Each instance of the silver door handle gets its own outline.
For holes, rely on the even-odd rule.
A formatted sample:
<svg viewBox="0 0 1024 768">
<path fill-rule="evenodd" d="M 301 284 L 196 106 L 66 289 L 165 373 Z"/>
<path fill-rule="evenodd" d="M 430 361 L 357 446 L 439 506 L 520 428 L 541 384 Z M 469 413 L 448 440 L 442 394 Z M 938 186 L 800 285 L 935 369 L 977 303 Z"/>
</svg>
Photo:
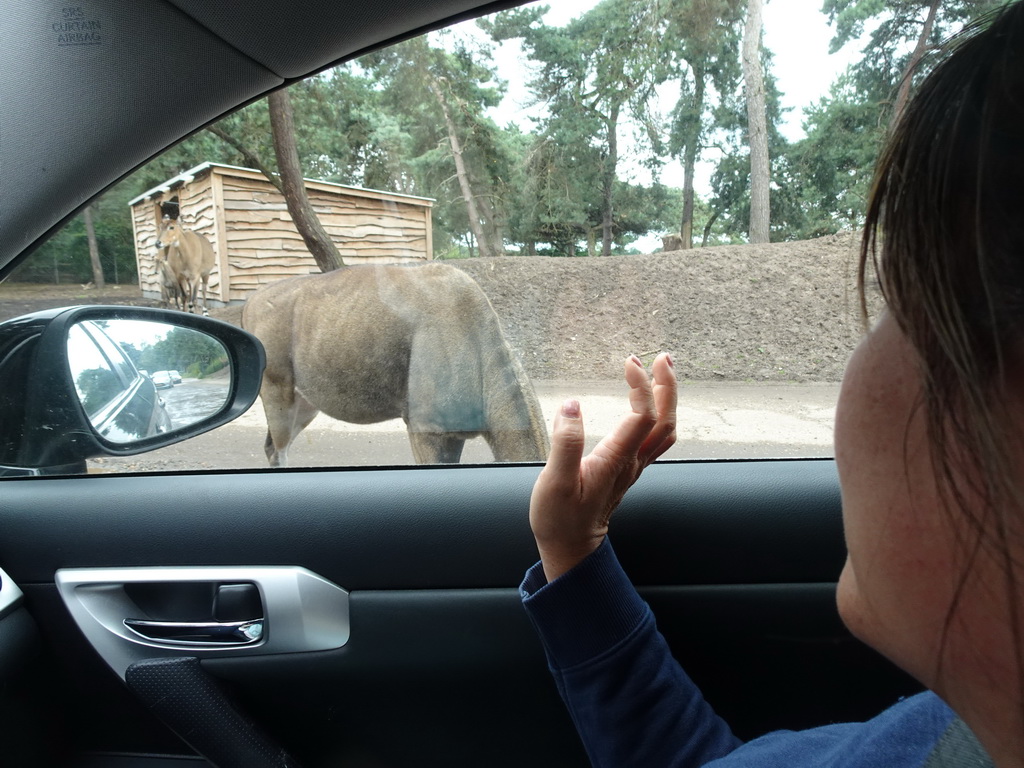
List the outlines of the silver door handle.
<svg viewBox="0 0 1024 768">
<path fill-rule="evenodd" d="M 202 659 L 258 656 L 332 650 L 344 646 L 350 639 L 348 592 L 301 566 L 168 566 L 148 568 L 94 568 L 57 570 L 56 581 L 63 600 L 78 627 L 101 656 L 123 680 L 128 666 L 145 659 L 181 657 L 183 650 Z M 255 614 L 262 614 L 262 635 L 258 642 L 236 636 L 227 641 L 209 642 L 206 627 L 200 628 L 201 636 L 197 641 L 194 624 L 185 634 L 185 642 L 152 638 L 143 624 L 143 634 L 125 623 L 126 618 L 139 621 L 185 619 L 187 614 L 163 613 L 161 606 L 140 607 L 132 595 L 135 585 L 163 585 L 169 587 L 208 584 L 256 584 L 263 606 L 244 613 L 225 614 L 222 618 L 244 618 L 258 624 Z M 196 618 L 212 621 L 217 614 L 195 614 Z"/>
<path fill-rule="evenodd" d="M 264 618 L 259 618 L 238 622 L 167 622 L 131 619 L 123 619 L 124 626 L 132 632 L 148 640 L 155 640 L 169 644 L 178 644 L 186 646 L 202 645 L 211 646 L 251 645 L 258 642 L 263 638 L 264 626 Z"/>
</svg>

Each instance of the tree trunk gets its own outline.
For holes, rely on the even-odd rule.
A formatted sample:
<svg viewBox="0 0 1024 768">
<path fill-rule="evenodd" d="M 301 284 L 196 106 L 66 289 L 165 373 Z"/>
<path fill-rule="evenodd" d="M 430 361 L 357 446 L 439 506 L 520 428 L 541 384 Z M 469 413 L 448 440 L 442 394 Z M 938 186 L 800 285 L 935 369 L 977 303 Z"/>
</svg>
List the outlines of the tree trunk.
<svg viewBox="0 0 1024 768">
<path fill-rule="evenodd" d="M 434 76 L 428 73 L 427 78 L 428 86 L 440 105 L 444 118 L 455 165 L 457 177 L 461 192 L 466 204 L 470 230 L 477 242 L 481 257 L 490 257 L 496 255 L 492 250 L 482 228 L 480 216 L 469 178 L 462 151 L 461 142 L 458 136 L 457 127 L 451 115 L 450 108 L 439 83 Z"/>
<path fill-rule="evenodd" d="M 900 85 L 889 124 L 890 131 L 896 126 L 908 102 L 914 72 L 921 60 L 927 47 L 927 41 L 931 34 L 940 0 L 932 0 L 922 31 L 918 39 L 914 50 L 901 76 Z"/>
<path fill-rule="evenodd" d="M 705 226 L 703 233 L 703 237 L 701 247 L 707 247 L 713 225 L 719 216 L 719 211 L 715 210 L 709 218 Z"/>
<path fill-rule="evenodd" d="M 684 164 L 683 209 L 680 230 L 683 250 L 691 249 L 693 237 L 694 193 L 694 187 L 695 165 L 701 139 L 700 118 L 704 111 L 705 75 L 702 68 L 692 67 L 695 82 L 694 103 L 694 109 L 698 117 L 698 128 L 694 135 L 688 138 L 684 154 Z"/>
<path fill-rule="evenodd" d="M 504 255 L 504 233 L 496 211 L 491 203 L 489 197 L 485 195 L 479 199 L 478 209 L 482 213 L 483 219 L 482 227 L 487 238 L 491 249 L 495 256 L 500 256 Z"/>
<path fill-rule="evenodd" d="M 98 249 L 98 245 L 92 218 L 92 205 L 90 204 L 83 209 L 83 215 L 93 276 L 93 283 L 97 289 L 101 289 L 105 288 L 105 281 Z"/>
<path fill-rule="evenodd" d="M 602 256 L 610 256 L 613 237 L 613 193 L 617 162 L 617 122 L 620 110 L 620 104 L 614 103 L 610 108 L 607 123 L 607 137 L 608 153 L 602 175 Z"/>
<path fill-rule="evenodd" d="M 268 95 L 268 101 L 273 141 L 283 192 L 289 213 L 297 229 L 322 272 L 329 272 L 344 266 L 344 262 L 333 241 L 324 229 L 310 203 L 305 188 L 297 151 L 294 130 L 294 121 L 290 98 L 286 89 L 280 89 Z"/>
<path fill-rule="evenodd" d="M 751 168 L 750 177 L 751 203 L 749 238 L 750 243 L 768 243 L 770 218 L 769 201 L 770 168 L 768 146 L 765 88 L 761 63 L 762 0 L 748 0 L 747 15 L 743 39 L 742 63 L 746 97 Z"/>
</svg>

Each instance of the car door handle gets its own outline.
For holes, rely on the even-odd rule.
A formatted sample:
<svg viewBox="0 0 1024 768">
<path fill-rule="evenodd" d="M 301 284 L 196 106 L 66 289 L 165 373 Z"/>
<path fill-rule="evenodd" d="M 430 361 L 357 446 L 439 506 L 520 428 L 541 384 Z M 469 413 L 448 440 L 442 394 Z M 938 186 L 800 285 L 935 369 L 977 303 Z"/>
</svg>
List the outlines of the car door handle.
<svg viewBox="0 0 1024 768">
<path fill-rule="evenodd" d="M 349 643 L 349 592 L 301 566 L 257 566 L 164 566 L 148 568 L 91 568 L 58 570 L 55 579 L 64 602 L 78 627 L 107 663 L 123 680 L 128 666 L 150 658 L 179 658 L 183 653 L 200 658 L 248 657 L 335 650 Z M 255 584 L 260 603 L 246 609 L 247 599 L 229 605 L 208 605 L 207 596 L 217 593 L 217 586 Z M 260 640 L 252 640 L 250 634 L 240 638 L 233 626 L 228 633 L 228 640 L 210 641 L 211 629 L 227 622 L 245 624 L 262 623 Z M 166 603 L 176 601 L 178 588 L 201 596 L 184 608 Z M 171 633 L 157 637 L 161 625 Z"/>
<path fill-rule="evenodd" d="M 257 618 L 252 620 L 229 622 L 169 622 L 134 619 L 123 619 L 124 626 L 132 632 L 148 640 L 156 640 L 169 644 L 179 644 L 185 646 L 205 645 L 226 646 L 234 646 L 254 644 L 262 640 L 264 631 L 264 618 Z"/>
</svg>

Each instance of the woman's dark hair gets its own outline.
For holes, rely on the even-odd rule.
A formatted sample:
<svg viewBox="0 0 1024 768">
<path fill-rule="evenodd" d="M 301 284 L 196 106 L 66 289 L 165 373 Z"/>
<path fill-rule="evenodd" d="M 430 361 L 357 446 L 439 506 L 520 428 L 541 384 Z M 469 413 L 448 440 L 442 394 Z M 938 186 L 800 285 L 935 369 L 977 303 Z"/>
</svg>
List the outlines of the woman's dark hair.
<svg viewBox="0 0 1024 768">
<path fill-rule="evenodd" d="M 951 54 L 929 74 L 901 117 L 879 161 L 867 215 L 859 267 L 859 286 L 863 310 L 867 268 L 873 264 L 890 312 L 918 354 L 924 384 L 920 405 L 924 410 L 935 473 L 948 510 L 967 513 L 973 534 L 962 540 L 968 565 L 981 553 L 996 555 L 1004 568 L 1012 597 L 1007 615 L 1020 641 L 1022 628 L 1016 605 L 1022 587 L 1014 583 L 1011 538 L 1022 536 L 1023 519 L 1014 519 L 1024 509 L 1020 470 L 1011 463 L 1011 454 L 1024 449 L 1019 420 L 1010 419 L 1009 397 L 1024 403 L 1024 393 L 1010 393 L 1011 384 L 1024 384 L 1024 377 L 1007 377 L 1010 372 L 1024 373 L 1024 4 L 1017 2 L 987 16 L 953 39 Z"/>
</svg>

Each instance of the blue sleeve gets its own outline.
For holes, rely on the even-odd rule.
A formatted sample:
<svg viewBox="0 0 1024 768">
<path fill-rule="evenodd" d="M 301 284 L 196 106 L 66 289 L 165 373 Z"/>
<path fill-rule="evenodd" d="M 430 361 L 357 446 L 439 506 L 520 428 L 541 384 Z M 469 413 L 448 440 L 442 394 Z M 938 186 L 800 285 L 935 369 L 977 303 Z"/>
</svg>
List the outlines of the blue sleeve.
<svg viewBox="0 0 1024 768">
<path fill-rule="evenodd" d="M 655 625 L 653 614 L 627 579 L 607 539 L 596 552 L 563 576 L 548 585 L 538 563 L 529 571 L 521 587 L 524 605 L 540 636 L 557 686 L 595 768 L 698 766 L 729 753 L 741 744 L 723 720 L 717 716 L 675 659 Z"/>
</svg>

